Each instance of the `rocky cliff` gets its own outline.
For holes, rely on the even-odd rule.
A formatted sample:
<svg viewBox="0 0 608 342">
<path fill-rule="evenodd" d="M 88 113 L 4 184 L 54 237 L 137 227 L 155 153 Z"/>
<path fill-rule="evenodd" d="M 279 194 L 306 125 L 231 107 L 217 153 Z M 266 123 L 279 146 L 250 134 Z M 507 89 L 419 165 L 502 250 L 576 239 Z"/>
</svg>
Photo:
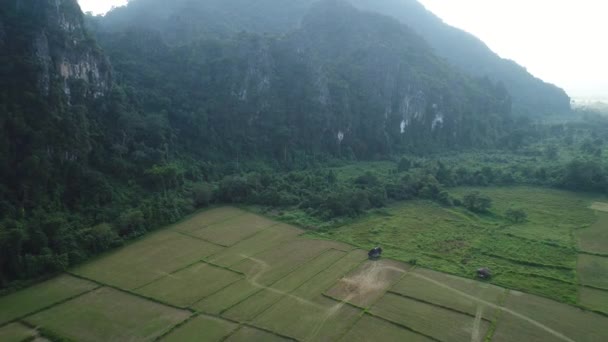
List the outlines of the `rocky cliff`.
<svg viewBox="0 0 608 342">
<path fill-rule="evenodd" d="M 111 83 L 111 71 L 109 63 L 85 30 L 83 16 L 76 0 L 3 0 L 0 27 L 0 44 L 4 45 L 4 53 L 13 57 L 19 56 L 28 62 L 28 67 L 34 76 L 37 89 L 47 97 L 51 92 L 51 87 L 58 86 L 69 100 L 73 92 L 84 92 L 85 97 L 99 97 L 109 90 Z"/>
</svg>

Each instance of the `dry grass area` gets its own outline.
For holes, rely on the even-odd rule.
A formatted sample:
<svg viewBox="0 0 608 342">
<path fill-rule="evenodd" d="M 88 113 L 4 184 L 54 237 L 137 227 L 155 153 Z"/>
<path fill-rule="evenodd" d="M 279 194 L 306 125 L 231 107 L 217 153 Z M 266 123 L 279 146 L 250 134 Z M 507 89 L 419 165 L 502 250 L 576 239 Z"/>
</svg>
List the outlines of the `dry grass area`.
<svg viewBox="0 0 608 342">
<path fill-rule="evenodd" d="M 604 202 L 593 202 L 591 206 L 590 207 L 591 209 L 603 212 L 608 212 L 608 203 Z"/>
</svg>

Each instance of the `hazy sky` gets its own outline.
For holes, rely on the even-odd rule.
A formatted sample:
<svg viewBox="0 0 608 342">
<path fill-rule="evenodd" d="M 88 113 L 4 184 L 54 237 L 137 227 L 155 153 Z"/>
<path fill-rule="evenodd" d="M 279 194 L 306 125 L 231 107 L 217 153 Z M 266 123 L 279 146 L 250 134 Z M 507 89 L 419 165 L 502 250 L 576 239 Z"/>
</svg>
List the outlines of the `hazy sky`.
<svg viewBox="0 0 608 342">
<path fill-rule="evenodd" d="M 503 57 L 512 59 L 524 66 L 536 76 L 566 89 L 572 97 L 597 96 L 608 97 L 608 1 L 604 0 L 419 0 L 430 10 L 442 18 L 449 24 L 463 29 L 479 37 L 493 50 Z M 128 0 L 78 0 L 83 10 L 98 13 L 105 13 L 113 6 L 124 5 Z"/>
</svg>

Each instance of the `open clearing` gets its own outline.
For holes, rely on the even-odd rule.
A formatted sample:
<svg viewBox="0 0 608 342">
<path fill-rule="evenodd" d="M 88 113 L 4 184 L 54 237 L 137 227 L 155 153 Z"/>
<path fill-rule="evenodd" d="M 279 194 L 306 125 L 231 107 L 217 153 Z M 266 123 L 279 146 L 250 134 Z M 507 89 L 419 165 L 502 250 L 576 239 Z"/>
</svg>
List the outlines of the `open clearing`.
<svg viewBox="0 0 608 342">
<path fill-rule="evenodd" d="M 504 242 L 510 246 L 519 245 L 515 251 L 494 244 L 502 237 L 495 218 L 479 217 L 454 209 L 445 209 L 426 202 L 414 202 L 405 205 L 388 216 L 366 218 L 351 225 L 357 228 L 354 240 L 364 241 L 364 224 L 369 225 L 365 244 L 381 243 L 390 257 L 412 257 L 420 264 L 429 264 L 467 277 L 459 277 L 384 258 L 369 262 L 366 251 L 338 242 L 304 238 L 300 229 L 259 218 L 255 221 L 270 225 L 253 232 L 245 226 L 242 233 L 229 221 L 253 215 L 234 208 L 218 208 L 206 211 L 90 262 L 70 272 L 84 278 L 65 275 L 0 298 L 0 340 L 8 341 L 48 334 L 79 341 L 366 341 L 379 339 L 387 341 L 607 341 L 608 317 L 529 294 L 524 294 L 470 279 L 476 267 L 489 264 L 496 272 L 495 283 L 517 282 L 513 286 L 529 286 L 539 293 L 550 292 L 567 298 L 572 294 L 588 309 L 607 311 L 606 292 L 586 287 L 579 288 L 567 279 L 577 279 L 576 265 L 583 283 L 602 285 L 603 268 L 595 269 L 595 261 L 603 265 L 604 258 L 582 254 L 577 265 L 576 256 L 567 246 L 505 234 Z M 202 230 L 216 226 L 225 228 L 232 237 L 240 237 L 229 247 L 220 246 L 176 229 Z M 498 234 L 496 241 L 488 240 L 489 234 Z M 526 255 L 530 255 L 529 264 L 521 264 Z M 450 226 L 458 228 L 448 233 L 443 229 Z M 385 226 L 370 225 L 381 221 Z M 556 257 L 544 263 L 552 254 Z"/>
</svg>

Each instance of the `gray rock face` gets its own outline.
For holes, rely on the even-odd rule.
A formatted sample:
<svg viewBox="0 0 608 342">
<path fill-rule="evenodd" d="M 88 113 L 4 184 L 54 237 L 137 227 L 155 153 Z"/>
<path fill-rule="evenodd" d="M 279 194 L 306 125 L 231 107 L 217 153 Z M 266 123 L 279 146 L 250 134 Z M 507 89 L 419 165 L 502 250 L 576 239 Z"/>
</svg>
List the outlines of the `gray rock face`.
<svg viewBox="0 0 608 342">
<path fill-rule="evenodd" d="M 35 22 L 35 26 L 19 27 L 19 23 L 13 22 L 11 28 L 21 31 L 28 30 L 32 39 L 26 42 L 20 41 L 15 44 L 11 44 L 12 35 L 8 33 L 4 23 L 0 20 L 0 48 L 10 49 L 12 45 L 18 46 L 25 43 L 30 46 L 29 56 L 23 56 L 27 58 L 31 57 L 38 62 L 37 77 L 37 85 L 41 95 L 48 96 L 52 86 L 59 84 L 70 101 L 74 93 L 72 88 L 74 84 L 78 84 L 79 93 L 87 97 L 99 97 L 106 93 L 110 88 L 112 80 L 110 64 L 103 54 L 86 32 L 83 15 L 76 0 L 18 0 L 7 6 L 16 13 Z M 23 53 L 21 50 L 8 53 Z M 9 19 L 3 17 L 5 24 Z"/>
</svg>

